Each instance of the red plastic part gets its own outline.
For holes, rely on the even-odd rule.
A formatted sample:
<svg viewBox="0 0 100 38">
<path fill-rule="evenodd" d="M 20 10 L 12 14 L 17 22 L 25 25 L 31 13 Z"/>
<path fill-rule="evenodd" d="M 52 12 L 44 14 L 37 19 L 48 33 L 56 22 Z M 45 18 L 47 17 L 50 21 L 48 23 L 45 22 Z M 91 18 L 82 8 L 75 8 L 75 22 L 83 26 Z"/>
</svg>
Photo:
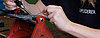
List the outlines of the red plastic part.
<svg viewBox="0 0 100 38">
<path fill-rule="evenodd" d="M 37 22 L 37 23 L 32 34 L 31 38 L 53 38 L 53 37 L 45 23 L 45 18 L 42 16 L 37 16 L 36 20 Z M 42 20 L 41 21 L 41 19 L 42 19 Z"/>
<path fill-rule="evenodd" d="M 27 36 L 30 36 L 32 32 L 32 30 L 29 26 L 29 24 L 25 22 L 20 20 L 21 21 L 17 20 L 12 24 L 12 25 L 10 29 L 9 33 L 6 38 L 19 38 Z"/>
<path fill-rule="evenodd" d="M 14 14 L 18 14 L 19 10 L 20 11 L 22 10 L 19 8 L 15 10 L 14 13 Z"/>
</svg>

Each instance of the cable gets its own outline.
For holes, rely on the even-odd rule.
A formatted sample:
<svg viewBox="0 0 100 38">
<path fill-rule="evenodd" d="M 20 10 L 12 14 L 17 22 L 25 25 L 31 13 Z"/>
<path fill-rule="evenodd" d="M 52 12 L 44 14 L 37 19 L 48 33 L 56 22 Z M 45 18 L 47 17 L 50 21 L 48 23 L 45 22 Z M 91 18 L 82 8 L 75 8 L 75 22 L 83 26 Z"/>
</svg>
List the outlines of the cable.
<svg viewBox="0 0 100 38">
<path fill-rule="evenodd" d="M 1 33 L 0 32 L 0 36 L 6 37 L 6 35 L 5 35 Z"/>
</svg>

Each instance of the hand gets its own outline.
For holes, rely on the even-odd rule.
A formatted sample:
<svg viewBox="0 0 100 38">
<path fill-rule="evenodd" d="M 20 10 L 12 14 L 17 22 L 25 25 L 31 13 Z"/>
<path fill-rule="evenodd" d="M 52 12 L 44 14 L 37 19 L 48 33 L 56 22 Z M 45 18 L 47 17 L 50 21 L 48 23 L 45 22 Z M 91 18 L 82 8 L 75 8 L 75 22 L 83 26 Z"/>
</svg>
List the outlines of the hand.
<svg viewBox="0 0 100 38">
<path fill-rule="evenodd" d="M 14 10 L 14 9 L 18 8 L 14 2 L 14 0 L 4 0 L 4 4 L 6 9 L 10 10 Z"/>
<path fill-rule="evenodd" d="M 45 15 L 49 18 L 51 23 L 53 23 L 59 28 L 63 30 L 64 28 L 65 27 L 71 24 L 71 22 L 66 16 L 61 6 L 58 6 L 50 5 L 46 7 L 43 12 L 44 12 L 44 16 Z"/>
<path fill-rule="evenodd" d="M 40 13 L 40 11 L 38 7 L 36 5 L 27 3 L 25 0 L 21 0 L 23 4 L 23 7 L 24 5 L 27 10 L 28 10 L 31 15 L 36 15 L 36 14 Z M 14 0 L 4 0 L 4 4 L 6 9 L 10 10 L 14 10 L 18 8 L 19 8 L 14 2 Z"/>
<path fill-rule="evenodd" d="M 4 0 L 4 4 L 6 9 L 11 10 L 13 10 L 19 8 L 14 1 L 15 0 Z M 21 0 L 24 5 L 26 5 L 26 4 L 25 0 Z M 28 3 L 27 2 L 27 4 L 28 4 Z"/>
</svg>

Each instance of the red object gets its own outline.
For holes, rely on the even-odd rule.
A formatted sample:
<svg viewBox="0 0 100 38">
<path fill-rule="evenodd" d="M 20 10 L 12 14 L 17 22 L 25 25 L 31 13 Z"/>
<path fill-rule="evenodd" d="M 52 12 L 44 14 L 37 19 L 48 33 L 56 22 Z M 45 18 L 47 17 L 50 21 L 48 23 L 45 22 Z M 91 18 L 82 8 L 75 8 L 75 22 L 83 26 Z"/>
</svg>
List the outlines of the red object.
<svg viewBox="0 0 100 38">
<path fill-rule="evenodd" d="M 29 26 L 29 24 L 21 20 L 15 20 L 15 21 L 12 25 L 10 29 L 9 33 L 6 38 L 19 38 L 27 36 L 30 36 L 32 32 L 32 30 Z"/>
<path fill-rule="evenodd" d="M 37 16 L 36 20 L 37 22 L 37 23 L 32 34 L 31 38 L 53 38 L 53 37 L 45 23 L 45 18 L 42 16 Z"/>
<path fill-rule="evenodd" d="M 14 14 L 18 14 L 19 10 L 20 11 L 22 10 L 19 8 L 15 10 L 14 13 Z"/>
</svg>

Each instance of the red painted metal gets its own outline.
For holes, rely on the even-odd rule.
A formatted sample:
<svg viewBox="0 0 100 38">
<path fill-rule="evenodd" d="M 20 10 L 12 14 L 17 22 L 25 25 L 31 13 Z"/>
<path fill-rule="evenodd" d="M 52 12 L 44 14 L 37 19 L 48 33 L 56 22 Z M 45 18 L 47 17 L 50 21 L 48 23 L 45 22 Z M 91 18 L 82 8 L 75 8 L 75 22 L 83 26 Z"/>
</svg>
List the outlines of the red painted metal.
<svg viewBox="0 0 100 38">
<path fill-rule="evenodd" d="M 22 20 L 15 20 L 13 23 L 10 29 L 9 34 L 7 35 L 7 37 L 4 38 L 21 38 L 21 37 L 25 37 L 25 36 L 31 36 L 31 38 L 55 38 L 53 37 L 46 24 L 45 24 L 45 17 L 42 16 L 37 16 L 36 21 L 37 23 L 33 31 L 33 33 L 32 33 L 32 29 L 29 27 L 29 24 L 26 22 Z M 32 35 L 31 35 L 32 34 Z"/>
<path fill-rule="evenodd" d="M 14 13 L 14 14 L 18 14 L 19 10 L 20 11 L 22 10 L 19 8 L 15 10 Z"/>
<path fill-rule="evenodd" d="M 45 18 L 42 16 L 37 16 L 37 17 L 36 19 L 37 23 L 32 34 L 31 38 L 54 38 L 50 32 L 48 28 L 45 23 Z"/>
<path fill-rule="evenodd" d="M 6 38 L 19 38 L 27 36 L 30 36 L 32 32 L 32 30 L 29 26 L 29 24 L 21 20 L 15 20 L 15 21 L 12 25 L 10 29 L 9 33 Z"/>
</svg>

